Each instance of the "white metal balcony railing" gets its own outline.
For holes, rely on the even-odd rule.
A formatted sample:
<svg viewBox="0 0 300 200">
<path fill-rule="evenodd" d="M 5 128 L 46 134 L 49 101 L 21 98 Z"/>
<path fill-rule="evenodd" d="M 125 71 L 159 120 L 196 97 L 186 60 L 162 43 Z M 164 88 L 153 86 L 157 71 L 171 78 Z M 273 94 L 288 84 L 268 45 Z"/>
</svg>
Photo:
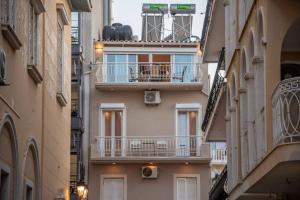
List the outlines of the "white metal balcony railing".
<svg viewBox="0 0 300 200">
<path fill-rule="evenodd" d="M 295 77 L 297 78 L 292 78 L 281 81 L 275 90 L 272 98 L 273 120 L 273 141 L 274 145 L 282 144 L 283 143 L 287 143 L 300 142 L 300 77 Z"/>
<path fill-rule="evenodd" d="M 96 137 L 96 139 L 92 145 L 92 154 L 98 158 L 116 158 L 129 157 L 134 158 L 161 157 L 200 157 L 201 136 L 153 136 L 149 137 L 139 136 L 128 136 L 126 137 Z"/>
<path fill-rule="evenodd" d="M 97 82 L 117 83 L 140 82 L 188 82 L 186 83 L 195 82 L 200 82 L 202 77 L 202 73 L 200 69 L 200 65 L 195 63 L 171 63 L 167 62 L 147 63 L 140 63 L 120 62 L 116 63 L 116 62 L 111 63 L 102 63 L 98 69 L 96 74 Z"/>
<path fill-rule="evenodd" d="M 212 149 L 211 152 L 211 162 L 213 163 L 226 164 L 227 162 L 227 150 L 225 149 Z"/>
</svg>

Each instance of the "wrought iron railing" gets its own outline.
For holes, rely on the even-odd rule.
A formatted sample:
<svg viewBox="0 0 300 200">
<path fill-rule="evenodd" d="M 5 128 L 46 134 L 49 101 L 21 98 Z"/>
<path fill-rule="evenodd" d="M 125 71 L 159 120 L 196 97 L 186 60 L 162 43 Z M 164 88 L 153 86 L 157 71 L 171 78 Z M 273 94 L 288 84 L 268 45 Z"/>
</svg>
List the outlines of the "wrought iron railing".
<svg viewBox="0 0 300 200">
<path fill-rule="evenodd" d="M 110 158 L 140 158 L 175 157 L 200 157 L 201 136 L 126 136 L 124 137 L 95 137 L 95 141 L 91 145 L 92 150 L 91 154 L 93 158 L 101 159 Z"/>
<path fill-rule="evenodd" d="M 97 82 L 116 83 L 141 82 L 200 82 L 202 78 L 202 72 L 198 63 L 181 63 L 159 62 L 152 63 L 132 62 L 108 62 L 106 63 L 102 63 L 98 69 L 96 74 Z"/>
<path fill-rule="evenodd" d="M 227 189 L 226 191 L 227 183 L 227 166 L 225 166 L 223 170 L 214 180 L 212 184 L 211 191 L 210 189 L 209 196 L 209 200 L 223 199 L 227 199 Z"/>
<path fill-rule="evenodd" d="M 296 77 L 281 81 L 277 87 L 274 91 L 272 98 L 273 122 L 273 144 L 276 145 L 286 143 L 300 142 L 300 77 Z"/>
<path fill-rule="evenodd" d="M 206 12 L 205 15 L 203 27 L 202 31 L 201 42 L 201 48 L 203 48 L 205 43 L 206 38 L 208 31 L 211 17 L 211 13 L 212 9 L 213 0 L 207 0 Z"/>
<path fill-rule="evenodd" d="M 213 84 L 211 89 L 208 101 L 206 111 L 202 125 L 202 130 L 205 131 L 208 125 L 211 115 L 213 111 L 218 97 L 222 86 L 224 81 L 224 75 L 222 74 L 222 70 L 223 72 L 225 68 L 225 48 L 223 47 L 220 53 L 219 59 L 216 71 L 214 78 Z"/>
</svg>

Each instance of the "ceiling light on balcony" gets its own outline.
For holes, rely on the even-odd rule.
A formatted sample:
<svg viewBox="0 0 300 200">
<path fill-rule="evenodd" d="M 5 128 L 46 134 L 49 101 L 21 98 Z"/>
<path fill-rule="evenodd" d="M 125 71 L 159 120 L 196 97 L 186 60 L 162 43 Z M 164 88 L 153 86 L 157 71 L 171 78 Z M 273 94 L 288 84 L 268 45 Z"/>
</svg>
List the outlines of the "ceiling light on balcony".
<svg viewBox="0 0 300 200">
<path fill-rule="evenodd" d="M 116 165 L 118 163 L 114 162 L 113 161 L 112 165 Z"/>
<path fill-rule="evenodd" d="M 185 162 L 185 165 L 189 165 L 189 162 Z"/>
</svg>

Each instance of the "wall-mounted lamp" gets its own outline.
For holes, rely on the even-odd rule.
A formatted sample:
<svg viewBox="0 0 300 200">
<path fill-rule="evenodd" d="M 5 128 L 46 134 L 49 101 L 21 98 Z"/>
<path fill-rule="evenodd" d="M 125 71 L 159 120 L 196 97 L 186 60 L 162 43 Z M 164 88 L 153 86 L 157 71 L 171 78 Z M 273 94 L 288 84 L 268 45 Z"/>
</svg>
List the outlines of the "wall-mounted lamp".
<svg viewBox="0 0 300 200">
<path fill-rule="evenodd" d="M 97 63 L 101 62 L 101 60 L 103 52 L 103 43 L 99 40 L 95 40 L 94 38 L 94 62 Z"/>
<path fill-rule="evenodd" d="M 82 181 L 78 183 L 77 186 L 77 193 L 80 199 L 80 200 L 84 200 L 87 199 L 88 189 L 86 184 Z"/>
</svg>

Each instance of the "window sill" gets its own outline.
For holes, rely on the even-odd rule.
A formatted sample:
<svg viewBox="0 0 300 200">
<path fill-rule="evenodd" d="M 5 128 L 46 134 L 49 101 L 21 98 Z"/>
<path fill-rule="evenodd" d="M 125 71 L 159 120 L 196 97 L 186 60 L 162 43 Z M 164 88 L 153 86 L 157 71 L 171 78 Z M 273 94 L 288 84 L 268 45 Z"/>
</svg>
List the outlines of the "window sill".
<svg viewBox="0 0 300 200">
<path fill-rule="evenodd" d="M 45 13 L 45 8 L 42 1 L 40 0 L 30 0 L 30 1 L 34 8 L 36 13 L 39 14 L 43 13 L 44 11 Z"/>
<path fill-rule="evenodd" d="M 1 30 L 4 37 L 8 42 L 13 49 L 18 50 L 21 48 L 22 44 L 15 32 L 11 26 L 12 25 L 6 24 L 1 24 Z"/>
<path fill-rule="evenodd" d="M 63 93 L 61 92 L 57 92 L 56 97 L 57 100 L 59 104 L 63 107 L 65 107 L 67 105 L 67 101 Z"/>
<path fill-rule="evenodd" d="M 43 80 L 43 78 L 39 71 L 36 67 L 36 65 L 27 65 L 27 70 L 30 76 L 36 84 L 38 84 L 42 82 Z"/>
</svg>

